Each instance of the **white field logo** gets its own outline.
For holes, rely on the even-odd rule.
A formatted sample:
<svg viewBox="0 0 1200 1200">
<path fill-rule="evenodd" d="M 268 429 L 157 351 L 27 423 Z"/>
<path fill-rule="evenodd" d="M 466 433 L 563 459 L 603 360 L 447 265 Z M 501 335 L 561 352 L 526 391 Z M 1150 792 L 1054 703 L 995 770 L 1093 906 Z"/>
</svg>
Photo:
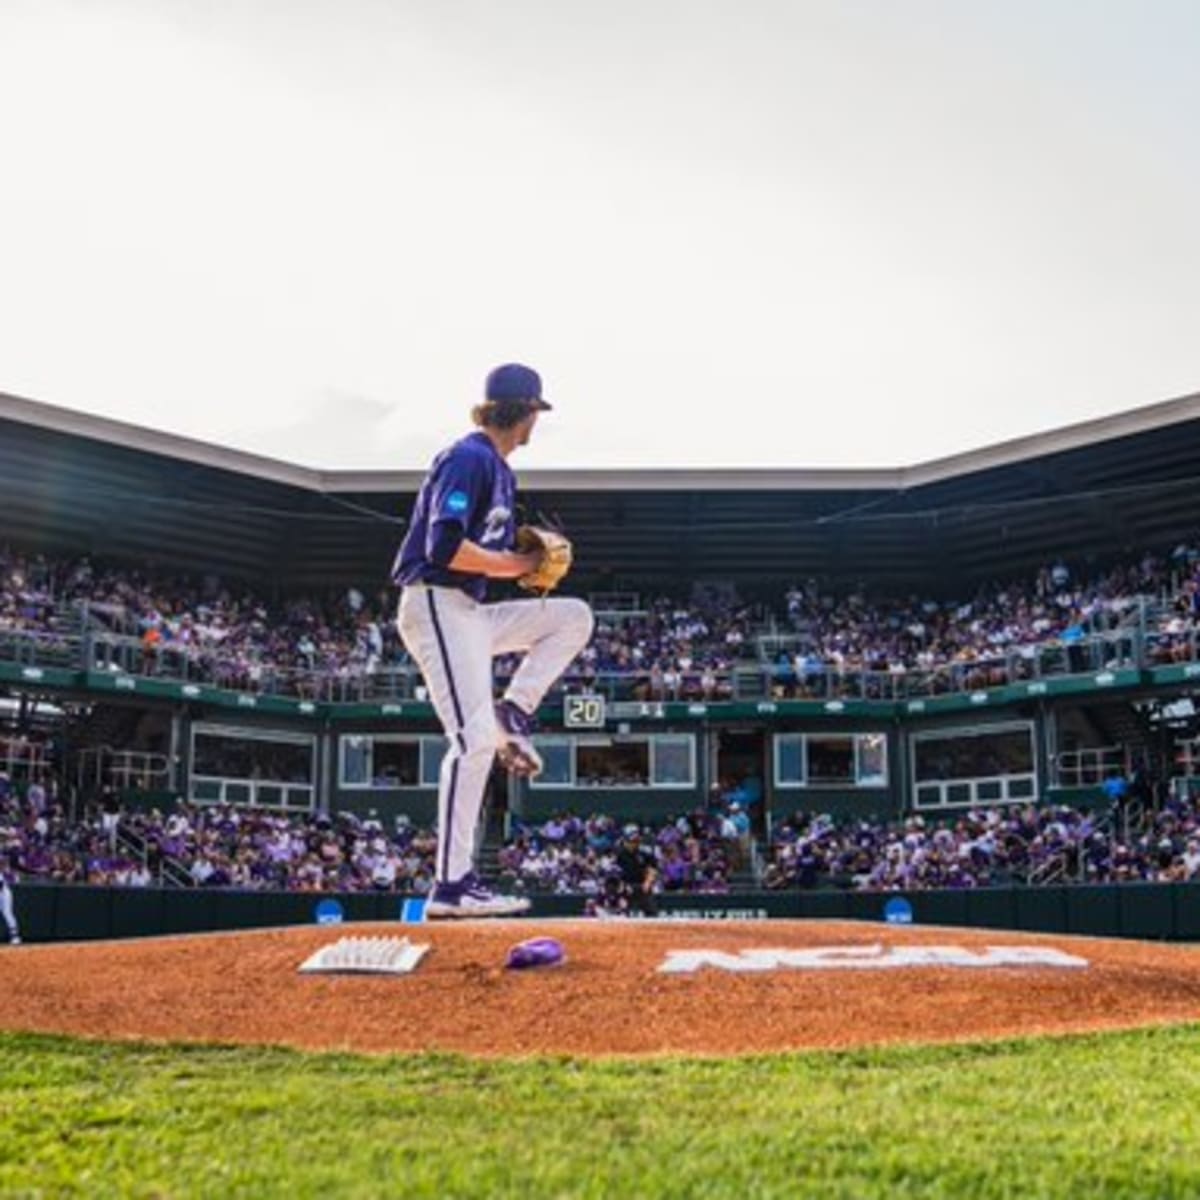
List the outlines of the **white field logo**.
<svg viewBox="0 0 1200 1200">
<path fill-rule="evenodd" d="M 1048 947 L 1020 946 L 984 947 L 980 950 L 970 950 L 963 947 L 929 945 L 887 946 L 870 944 L 855 946 L 836 946 L 808 949 L 751 949 L 733 953 L 716 950 L 669 951 L 665 960 L 658 969 L 661 973 L 694 973 L 706 968 L 739 973 L 748 973 L 781 970 L 874 970 L 922 967 L 979 968 L 1086 968 L 1088 960 Z"/>
</svg>

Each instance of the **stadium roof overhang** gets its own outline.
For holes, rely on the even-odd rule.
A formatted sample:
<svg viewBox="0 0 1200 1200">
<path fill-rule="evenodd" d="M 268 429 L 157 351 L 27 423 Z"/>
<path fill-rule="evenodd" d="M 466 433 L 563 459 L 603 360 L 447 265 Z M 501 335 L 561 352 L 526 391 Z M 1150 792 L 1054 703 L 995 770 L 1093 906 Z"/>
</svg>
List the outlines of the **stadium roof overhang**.
<svg viewBox="0 0 1200 1200">
<path fill-rule="evenodd" d="M 1197 394 L 916 465 L 876 470 L 566 470 L 518 472 L 528 511 L 558 515 L 576 539 L 581 570 L 593 570 L 595 587 L 723 578 L 774 584 L 783 577 L 836 576 L 900 584 L 1011 577 L 1056 555 L 1109 560 L 1193 534 L 1200 525 L 1200 398 Z M 0 541 L 70 553 L 79 550 L 192 571 L 206 570 L 303 586 L 383 579 L 421 473 L 413 471 L 323 471 L 0 393 Z"/>
<path fill-rule="evenodd" d="M 539 491 L 802 491 L 904 491 L 1169 427 L 1200 419 L 1200 392 L 913 465 L 874 469 L 759 469 L 681 468 L 531 470 L 520 473 L 522 486 Z M 314 492 L 341 493 L 406 493 L 415 491 L 422 473 L 415 470 L 321 470 L 0 392 L 0 420 L 8 420 Z"/>
</svg>

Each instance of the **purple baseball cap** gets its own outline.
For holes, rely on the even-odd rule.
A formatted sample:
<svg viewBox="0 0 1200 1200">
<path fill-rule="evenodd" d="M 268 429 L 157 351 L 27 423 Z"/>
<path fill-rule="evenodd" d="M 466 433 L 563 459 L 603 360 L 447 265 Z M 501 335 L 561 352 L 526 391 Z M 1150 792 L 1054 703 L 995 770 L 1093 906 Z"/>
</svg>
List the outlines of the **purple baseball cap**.
<svg viewBox="0 0 1200 1200">
<path fill-rule="evenodd" d="M 485 397 L 487 401 L 521 400 L 529 402 L 532 408 L 549 411 L 552 407 L 542 396 L 542 383 L 540 375 L 530 367 L 515 362 L 496 367 L 488 374 L 485 384 Z"/>
<path fill-rule="evenodd" d="M 565 962 L 565 952 L 561 943 L 554 938 L 543 937 L 526 940 L 511 947 L 507 955 L 506 966 L 510 969 L 522 969 L 541 966 L 556 966 Z"/>
</svg>

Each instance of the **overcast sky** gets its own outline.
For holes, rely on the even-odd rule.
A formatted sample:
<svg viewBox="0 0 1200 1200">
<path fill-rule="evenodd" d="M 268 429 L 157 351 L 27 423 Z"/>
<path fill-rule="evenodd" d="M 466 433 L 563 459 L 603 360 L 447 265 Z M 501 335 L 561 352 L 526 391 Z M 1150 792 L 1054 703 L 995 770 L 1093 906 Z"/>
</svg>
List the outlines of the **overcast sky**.
<svg viewBox="0 0 1200 1200">
<path fill-rule="evenodd" d="M 487 369 L 510 358 L 537 366 L 556 407 L 514 466 L 896 466 L 1200 390 L 1200 5 L 1193 0 L 170 0 L 0 0 L 0 390 L 318 466 L 416 467 L 463 430 Z"/>
</svg>

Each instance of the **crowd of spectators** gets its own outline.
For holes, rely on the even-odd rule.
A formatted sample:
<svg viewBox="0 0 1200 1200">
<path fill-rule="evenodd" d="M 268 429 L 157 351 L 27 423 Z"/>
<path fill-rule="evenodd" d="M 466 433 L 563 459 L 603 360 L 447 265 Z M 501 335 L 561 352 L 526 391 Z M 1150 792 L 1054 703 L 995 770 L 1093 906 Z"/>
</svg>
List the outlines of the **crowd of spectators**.
<svg viewBox="0 0 1200 1200">
<path fill-rule="evenodd" d="M 908 890 L 932 888 L 969 888 L 1054 881 L 1071 883 L 1172 882 L 1200 878 L 1200 803 L 1193 797 L 1168 796 L 1142 823 L 1131 823 L 1118 810 L 1086 810 L 1063 806 L 1010 806 L 972 810 L 948 820 L 915 815 L 899 821 L 835 820 L 828 815 L 798 813 L 776 827 L 763 878 L 765 888 L 833 888 L 849 890 Z"/>
<path fill-rule="evenodd" d="M 104 832 L 99 813 L 94 820 L 73 820 L 61 799 L 55 779 L 32 782 L 20 789 L 14 786 L 6 772 L 0 772 L 0 870 L 13 878 L 27 878 L 49 882 L 86 883 L 145 886 L 153 879 L 134 855 L 118 852 Z"/>
<path fill-rule="evenodd" d="M 1194 655 L 1193 634 L 1200 617 L 1200 552 L 1182 544 L 1162 558 L 1148 553 L 1137 561 L 1088 577 L 1059 560 L 1030 579 L 980 588 L 968 597 L 884 596 L 836 589 L 814 578 L 792 587 L 775 603 L 744 603 L 731 587 L 696 590 L 687 598 L 647 598 L 629 608 L 599 611 L 594 637 L 565 675 L 565 687 L 583 691 L 614 675 L 625 679 L 627 695 L 646 700 L 729 698 L 732 667 L 760 661 L 758 636 L 771 631 L 785 635 L 764 665 L 776 696 L 826 694 L 842 677 L 870 675 L 876 688 L 890 677 L 945 675 L 959 686 L 977 687 L 1006 682 L 1049 643 L 1071 655 L 1091 634 L 1108 633 L 1130 624 L 1148 596 L 1155 599 L 1147 648 L 1152 661 L 1174 661 Z M 346 589 L 332 598 L 291 598 L 276 603 L 214 577 L 190 579 L 77 561 L 62 562 L 0 550 L 0 632 L 60 633 L 79 626 L 82 611 L 101 652 L 119 638 L 124 653 L 109 656 L 113 668 L 175 675 L 183 663 L 190 678 L 233 688 L 305 692 L 316 680 L 357 681 L 388 668 L 412 666 L 394 629 L 394 589 Z M 1103 651 L 1116 661 L 1134 646 L 1115 637 Z M 514 669 L 516 660 L 502 657 L 496 667 L 501 680 Z M 1081 670 L 1114 663 L 1081 660 Z"/>
<path fill-rule="evenodd" d="M 982 588 L 968 598 L 871 596 L 861 589 L 840 592 L 815 579 L 791 587 L 776 606 L 744 603 L 732 587 L 697 590 L 686 600 L 658 598 L 600 609 L 594 637 L 564 677 L 569 688 L 589 689 L 613 674 L 625 678 L 631 695 L 644 700 L 728 698 L 733 666 L 758 661 L 760 633 L 784 634 L 778 656 L 765 665 L 775 696 L 819 694 L 839 678 L 953 674 L 968 688 L 1006 682 L 1049 643 L 1070 656 L 1090 635 L 1117 631 L 1144 617 L 1144 652 L 1152 663 L 1191 661 L 1200 619 L 1200 550 L 1182 545 L 1091 576 L 1057 560 L 1027 580 Z M 288 679 L 299 692 L 313 676 L 354 679 L 408 663 L 391 619 L 393 589 L 273 601 L 226 581 L 161 575 L 79 559 L 63 561 L 0 549 L 0 654 L 5 634 L 36 634 L 52 643 L 82 630 L 136 652 L 113 659 L 115 665 L 152 674 L 186 661 L 189 676 L 222 686 L 269 690 Z M 204 886 L 427 890 L 433 834 L 405 825 L 386 831 L 376 822 L 182 806 L 168 813 L 97 814 L 95 819 L 70 822 L 51 787 L 35 787 L 20 801 L 0 775 L 0 868 L 53 880 L 128 884 L 148 883 L 169 862 Z M 1033 877 L 1048 863 L 1062 862 L 1071 879 L 1106 880 L 1192 877 L 1200 860 L 1200 835 L 1191 803 L 1168 799 L 1137 838 L 1122 838 L 1085 811 L 1044 808 L 994 808 L 943 821 L 917 816 L 900 823 L 846 822 L 800 815 L 777 827 L 765 870 L 767 886 L 966 887 Z M 730 811 L 710 808 L 655 827 L 627 826 L 605 816 L 560 816 L 535 827 L 519 827 L 500 860 L 510 886 L 603 896 L 608 880 L 626 876 L 635 859 L 656 890 L 723 891 L 745 845 L 744 833 L 729 837 Z M 515 658 L 496 663 L 500 681 L 516 667 Z M 1115 635 L 1106 650 L 1119 657 L 1126 643 Z M 117 840 L 114 821 L 129 838 Z"/>
<path fill-rule="evenodd" d="M 776 683 L 784 694 L 804 694 L 829 685 L 827 677 L 867 672 L 881 676 L 944 675 L 943 686 L 988 687 L 1030 676 L 1039 647 L 1056 646 L 1067 659 L 1065 666 L 1085 669 L 1116 666 L 1133 652 L 1133 638 L 1110 637 L 1095 660 L 1084 653 L 1084 640 L 1135 626 L 1147 598 L 1157 601 L 1195 592 L 1195 566 L 1191 552 L 1182 546 L 1167 560 L 1147 554 L 1140 561 L 1083 580 L 1062 560 L 1043 568 L 1033 580 L 983 587 L 968 599 L 937 599 L 912 596 L 886 599 L 867 596 L 862 590 L 836 596 L 814 580 L 790 588 L 785 598 L 788 627 L 797 635 L 798 648 L 777 658 Z"/>
<path fill-rule="evenodd" d="M 583 895 L 605 908 L 620 907 L 629 900 L 629 889 L 649 885 L 653 892 L 728 893 L 733 870 L 746 862 L 750 843 L 750 822 L 747 814 L 736 801 L 722 809 L 701 808 L 655 825 L 621 820 L 599 812 L 583 818 L 565 811 L 535 825 L 518 824 L 510 841 L 500 850 L 498 858 L 502 884 L 519 891 Z"/>
<path fill-rule="evenodd" d="M 0 772 L 0 869 L 12 877 L 60 883 L 145 886 L 166 881 L 186 886 L 319 892 L 387 891 L 423 896 L 431 887 L 437 836 L 401 815 L 387 829 L 380 820 L 346 813 L 330 816 L 178 802 L 168 811 L 125 811 L 110 792 L 73 821 L 52 785 L 33 784 L 19 793 Z M 800 812 L 775 826 L 760 880 L 767 889 L 903 890 L 994 886 L 1056 880 L 1074 883 L 1173 882 L 1200 878 L 1200 797 L 1169 795 L 1132 825 L 1119 812 L 1056 806 L 996 806 L 945 817 L 913 815 L 897 821 L 847 820 Z M 517 824 L 496 857 L 502 886 L 518 891 L 586 896 L 598 911 L 624 911 L 640 893 L 727 893 L 738 869 L 743 883 L 750 883 L 751 819 L 745 805 L 715 796 L 710 806 L 653 823 L 620 820 L 610 815 L 559 813 L 537 824 Z"/>
<path fill-rule="evenodd" d="M 401 817 L 387 830 L 379 819 L 346 813 L 336 816 L 287 814 L 222 805 L 202 809 L 181 805 L 168 815 L 157 812 L 130 815 L 120 827 L 137 844 L 144 844 L 154 860 L 167 860 L 183 871 L 195 886 L 311 892 L 346 892 L 379 891 L 424 895 L 432 886 L 436 836 Z"/>
<path fill-rule="evenodd" d="M 437 834 L 399 815 L 388 829 L 377 817 L 290 813 L 224 804 L 192 805 L 179 801 L 165 810 L 123 809 L 115 793 L 107 788 L 74 820 L 52 784 L 33 783 L 19 790 L 0 771 L 0 870 L 19 878 L 58 883 L 143 886 L 164 882 L 185 886 L 298 891 L 383 891 L 422 895 L 432 886 Z M 613 902 L 636 871 L 650 870 L 652 891 L 728 892 L 731 871 L 746 860 L 750 828 L 749 814 L 736 800 L 653 824 L 622 822 L 601 813 L 582 818 L 564 812 L 538 824 L 518 824 L 497 856 L 502 882 L 520 891 L 580 894 Z"/>
<path fill-rule="evenodd" d="M 723 700 L 731 697 L 730 671 L 736 662 L 756 654 L 751 631 L 766 617 L 763 610 L 739 603 L 735 596 L 719 592 L 685 604 L 665 598 L 654 599 L 633 615 L 599 611 L 593 638 L 567 673 L 568 681 L 583 690 L 593 690 L 603 675 L 620 675 L 633 677 L 631 693 L 638 700 Z"/>
<path fill-rule="evenodd" d="M 0 551 L 0 631 L 86 630 L 94 636 L 100 661 L 146 674 L 175 673 L 185 664 L 188 677 L 226 687 L 267 690 L 317 674 L 339 678 L 359 677 L 401 660 L 400 643 L 388 610 L 394 601 L 388 588 L 371 597 L 352 587 L 333 599 L 296 598 L 273 604 L 249 589 L 230 586 L 214 575 L 196 579 L 94 565 L 88 558 L 66 563 Z M 138 653 L 131 659 L 127 651 L 131 641 Z M 127 653 L 113 654 L 109 648 L 119 645 Z"/>
<path fill-rule="evenodd" d="M 1075 809 L 1028 808 L 972 810 L 952 821 L 937 821 L 918 815 L 894 822 L 859 819 L 838 822 L 827 814 L 798 813 L 775 827 L 771 855 L 763 877 L 765 886 L 771 888 L 912 889 L 927 887 L 966 887 L 1019 882 L 1033 875 L 1038 864 L 1047 861 L 1069 825 L 1089 825 L 1090 818 Z"/>
<path fill-rule="evenodd" d="M 122 811 L 109 792 L 83 817 L 74 821 L 51 791 L 35 783 L 20 796 L 0 774 L 0 868 L 18 876 L 47 882 L 149 887 L 164 881 L 185 886 L 321 892 L 387 891 L 423 895 L 432 885 L 436 835 L 400 817 L 390 830 L 371 817 L 289 814 L 227 805 L 193 806 L 179 802 L 168 811 Z"/>
</svg>

